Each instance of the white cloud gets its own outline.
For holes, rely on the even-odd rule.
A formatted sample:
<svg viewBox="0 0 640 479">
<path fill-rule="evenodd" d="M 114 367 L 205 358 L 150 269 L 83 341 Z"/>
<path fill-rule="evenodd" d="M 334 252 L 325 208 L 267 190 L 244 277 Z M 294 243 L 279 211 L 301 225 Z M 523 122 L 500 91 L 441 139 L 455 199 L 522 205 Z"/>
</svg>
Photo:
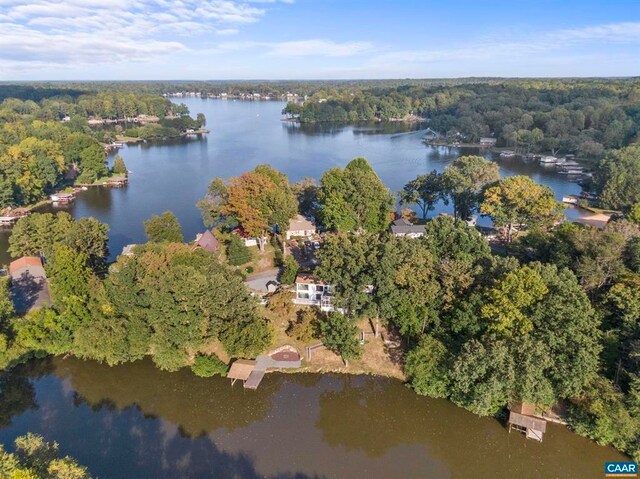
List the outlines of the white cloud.
<svg viewBox="0 0 640 479">
<path fill-rule="evenodd" d="M 621 43 L 640 46 L 640 22 L 625 22 L 627 23 L 611 24 L 574 29 L 559 30 L 554 32 L 530 34 L 528 39 L 516 41 L 507 39 L 499 40 L 492 39 L 450 48 L 423 50 L 404 50 L 385 53 L 372 59 L 371 65 L 378 69 L 385 68 L 392 69 L 406 63 L 420 63 L 427 64 L 447 62 L 478 61 L 486 62 L 495 61 L 510 61 L 527 57 L 539 60 L 536 56 L 572 47 L 587 45 L 605 45 L 611 43 Z"/>
<path fill-rule="evenodd" d="M 13 0 L 0 0 L 0 60 L 14 64 L 84 64 L 150 60 L 160 55 L 189 51 L 189 38 L 201 34 L 233 35 L 239 31 L 237 27 L 259 21 L 267 11 L 264 7 L 245 0 L 33 0 L 29 1 Z"/>
<path fill-rule="evenodd" d="M 306 40 L 275 43 L 265 45 L 270 49 L 268 54 L 274 56 L 286 57 L 309 56 L 316 56 L 339 57 L 352 56 L 373 50 L 373 45 L 369 42 L 352 42 L 338 43 L 333 41 L 318 39 Z"/>
</svg>

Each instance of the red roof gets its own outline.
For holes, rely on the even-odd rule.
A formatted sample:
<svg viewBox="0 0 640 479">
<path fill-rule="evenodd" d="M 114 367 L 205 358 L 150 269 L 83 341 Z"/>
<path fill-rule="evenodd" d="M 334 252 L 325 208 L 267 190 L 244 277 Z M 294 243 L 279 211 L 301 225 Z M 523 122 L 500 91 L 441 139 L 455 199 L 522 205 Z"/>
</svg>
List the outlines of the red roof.
<svg viewBox="0 0 640 479">
<path fill-rule="evenodd" d="M 195 246 L 199 247 L 207 251 L 211 252 L 215 252 L 219 247 L 219 242 L 212 233 L 208 230 L 206 230 L 195 243 Z"/>
<path fill-rule="evenodd" d="M 31 256 L 24 256 L 10 263 L 9 268 L 9 273 L 11 274 L 16 271 L 27 266 L 32 266 L 43 267 L 42 261 L 39 257 Z"/>
</svg>

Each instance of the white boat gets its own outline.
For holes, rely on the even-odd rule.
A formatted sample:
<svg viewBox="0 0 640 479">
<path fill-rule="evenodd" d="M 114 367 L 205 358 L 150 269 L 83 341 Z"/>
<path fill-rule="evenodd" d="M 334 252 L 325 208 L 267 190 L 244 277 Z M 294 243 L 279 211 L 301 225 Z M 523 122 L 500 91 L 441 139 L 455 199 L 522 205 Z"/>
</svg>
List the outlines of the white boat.
<svg viewBox="0 0 640 479">
<path fill-rule="evenodd" d="M 545 156 L 541 158 L 540 159 L 540 164 L 547 165 L 554 165 L 558 163 L 559 162 L 558 158 L 551 156 Z"/>
<path fill-rule="evenodd" d="M 566 195 L 562 197 L 562 202 L 567 204 L 571 204 L 575 205 L 578 204 L 579 197 L 575 195 Z"/>
</svg>

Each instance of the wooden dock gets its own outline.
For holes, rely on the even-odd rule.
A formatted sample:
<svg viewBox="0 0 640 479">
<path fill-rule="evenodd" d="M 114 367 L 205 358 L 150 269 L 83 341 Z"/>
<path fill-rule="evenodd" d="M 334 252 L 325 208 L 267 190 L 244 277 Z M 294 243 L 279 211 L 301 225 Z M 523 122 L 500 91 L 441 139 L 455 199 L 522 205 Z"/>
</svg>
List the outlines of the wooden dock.
<svg viewBox="0 0 640 479">
<path fill-rule="evenodd" d="M 253 390 L 257 389 L 269 369 L 299 368 L 301 364 L 299 353 L 288 346 L 284 346 L 273 351 L 268 355 L 260 355 L 254 360 L 236 360 L 232 365 L 226 377 L 232 380 L 232 386 L 238 378 L 243 381 L 244 388 Z"/>
<path fill-rule="evenodd" d="M 254 369 L 250 374 L 248 378 L 244 383 L 244 388 L 249 389 L 257 389 L 260 383 L 266 374 L 266 370 L 260 370 Z"/>
</svg>

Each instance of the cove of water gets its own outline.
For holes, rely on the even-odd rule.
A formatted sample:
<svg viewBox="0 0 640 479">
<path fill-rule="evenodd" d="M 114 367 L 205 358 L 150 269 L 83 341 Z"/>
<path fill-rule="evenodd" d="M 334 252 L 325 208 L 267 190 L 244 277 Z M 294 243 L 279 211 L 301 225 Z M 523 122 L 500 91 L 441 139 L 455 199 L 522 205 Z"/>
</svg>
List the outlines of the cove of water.
<svg viewBox="0 0 640 479">
<path fill-rule="evenodd" d="M 238 175 L 262 163 L 267 163 L 288 175 L 292 182 L 307 177 L 319 178 L 326 169 L 337 166 L 344 167 L 351 159 L 361 156 L 367 158 L 379 176 L 392 191 L 396 192 L 417 175 L 434 170 L 441 171 L 453 160 L 462 154 L 482 154 L 490 156 L 485 150 L 433 147 L 422 144 L 423 131 L 421 125 L 391 124 L 365 124 L 356 126 L 326 124 L 302 125 L 281 120 L 280 112 L 284 105 L 279 102 L 237 101 L 188 98 L 179 100 L 187 104 L 193 116 L 200 111 L 206 115 L 209 135 L 165 141 L 156 141 L 127 146 L 119 151 L 131 172 L 129 185 L 121 189 L 98 187 L 80 193 L 74 203 L 58 206 L 48 205 L 39 211 L 67 210 L 75 217 L 92 216 L 110 225 L 110 260 L 115 259 L 125 244 L 145 242 L 143 221 L 166 210 L 174 211 L 181 223 L 188 242 L 204 228 L 196 202 L 203 197 L 212 178 Z M 524 174 L 552 188 L 558 199 L 567 194 L 578 194 L 581 188 L 551 169 L 515 161 L 500 161 L 501 176 Z M 9 230 L 0 231 L 0 264 L 11 260 L 6 252 Z M 432 214 L 452 211 L 452 207 L 440 204 Z M 568 210 L 574 217 L 576 210 Z"/>
<path fill-rule="evenodd" d="M 89 361 L 56 358 L 31 362 L 17 368 L 0 379 L 0 443 L 10 444 L 16 437 L 29 431 L 41 434 L 49 441 L 59 441 L 61 453 L 71 455 L 102 479 L 131 478 L 301 479 L 330 478 L 404 479 L 413 478 L 515 478 L 524 479 L 557 478 L 602 478 L 605 461 L 624 461 L 625 457 L 611 448 L 599 446 L 559 425 L 549 424 L 543 443 L 527 440 L 520 433 L 510 432 L 496 419 L 478 417 L 446 401 L 418 396 L 397 380 L 365 376 L 269 373 L 255 392 L 221 378 L 197 378 L 187 368 L 172 374 L 160 371 L 148 360 L 112 367 Z"/>
</svg>

